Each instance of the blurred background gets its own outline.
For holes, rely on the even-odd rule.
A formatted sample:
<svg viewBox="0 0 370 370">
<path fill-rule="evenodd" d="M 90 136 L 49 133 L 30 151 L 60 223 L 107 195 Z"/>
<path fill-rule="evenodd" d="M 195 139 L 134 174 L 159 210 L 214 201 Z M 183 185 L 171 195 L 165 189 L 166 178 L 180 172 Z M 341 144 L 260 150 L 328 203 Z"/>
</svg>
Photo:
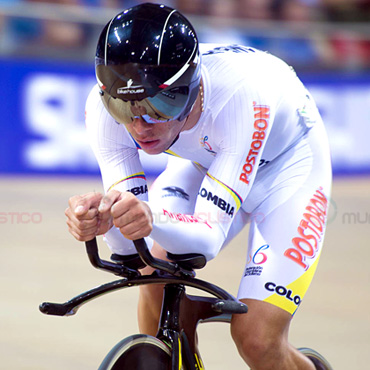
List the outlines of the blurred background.
<svg viewBox="0 0 370 370">
<path fill-rule="evenodd" d="M 94 83 L 94 57 L 96 42 L 103 26 L 116 14 L 123 9 L 141 2 L 132 0 L 0 0 L 0 62 L 1 100 L 0 173 L 55 174 L 97 174 L 97 165 L 91 155 L 84 133 L 84 102 L 89 90 Z M 162 2 L 177 8 L 187 15 L 196 27 L 201 42 L 240 43 L 268 51 L 280 57 L 294 67 L 300 77 L 307 85 L 316 99 L 329 132 L 335 173 L 368 173 L 370 169 L 370 148 L 368 144 L 370 112 L 370 0 L 173 0 Z M 156 173 L 159 169 L 150 163 L 147 171 Z"/>
<path fill-rule="evenodd" d="M 144 1 L 124 0 L 0 0 L 0 226 L 2 245 L 0 249 L 0 349 L 0 369 L 80 369 L 95 369 L 109 349 L 124 336 L 137 331 L 135 316 L 137 291 L 105 298 L 92 303 L 74 318 L 45 317 L 38 312 L 38 304 L 45 300 L 60 302 L 112 278 L 89 267 L 82 245 L 74 240 L 66 230 L 64 212 L 70 196 L 91 191 L 101 191 L 98 167 L 86 139 L 84 124 L 84 107 L 86 98 L 95 81 L 94 60 L 96 41 L 104 25 L 121 10 Z M 370 271 L 368 267 L 370 228 L 370 0 L 171 0 L 160 2 L 181 10 L 194 24 L 201 42 L 238 43 L 255 47 L 277 55 L 293 66 L 314 97 L 322 114 L 329 136 L 335 178 L 325 247 L 314 282 L 294 320 L 291 337 L 294 345 L 315 347 L 328 356 L 336 370 L 369 368 L 370 358 Z M 213 281 L 236 294 L 240 275 L 244 265 L 247 229 L 220 256 L 211 262 L 200 276 Z M 225 358 L 230 369 L 245 369 L 233 347 L 226 324 L 202 329 L 200 338 L 206 362 L 211 370 L 225 369 Z M 166 163 L 165 156 L 142 157 L 148 178 L 159 173 Z"/>
</svg>

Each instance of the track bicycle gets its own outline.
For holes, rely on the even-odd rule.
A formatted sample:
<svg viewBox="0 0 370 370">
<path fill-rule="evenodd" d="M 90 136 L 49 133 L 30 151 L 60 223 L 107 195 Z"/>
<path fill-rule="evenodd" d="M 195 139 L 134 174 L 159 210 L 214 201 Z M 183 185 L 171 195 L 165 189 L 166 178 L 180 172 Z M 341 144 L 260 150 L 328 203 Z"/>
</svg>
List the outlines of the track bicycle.
<svg viewBox="0 0 370 370">
<path fill-rule="evenodd" d="M 146 284 L 164 284 L 164 293 L 158 331 L 156 337 L 142 334 L 131 335 L 116 344 L 104 359 L 98 370 L 202 370 L 204 367 L 197 343 L 197 323 L 215 321 L 230 322 L 231 314 L 245 314 L 248 310 L 246 305 L 221 288 L 211 283 L 196 278 L 194 270 L 202 268 L 206 265 L 206 258 L 200 254 L 187 254 L 177 255 L 168 253 L 169 261 L 154 258 L 147 247 L 144 239 L 134 241 L 138 254 L 127 257 L 113 254 L 111 258 L 113 262 L 102 260 L 99 255 L 97 242 L 95 238 L 85 243 L 86 249 L 91 264 L 97 268 L 114 274 L 123 278 L 100 286 L 85 292 L 64 303 L 43 302 L 39 308 L 42 313 L 50 315 L 67 316 L 74 315 L 81 306 L 94 299 L 111 292 L 130 287 Z M 185 287 L 191 287 L 206 292 L 210 296 L 187 295 Z M 141 275 L 138 270 L 146 265 L 156 269 L 152 275 Z"/>
<path fill-rule="evenodd" d="M 138 254 L 129 256 L 112 255 L 113 262 L 101 260 L 99 255 L 97 242 L 95 238 L 85 244 L 90 263 L 95 267 L 124 278 L 100 286 L 83 293 L 62 304 L 45 302 L 40 305 L 40 311 L 45 314 L 61 316 L 70 316 L 75 314 L 81 306 L 94 299 L 111 292 L 129 287 L 147 284 L 164 284 L 164 292 L 159 327 L 156 337 L 142 334 L 132 335 L 122 340 L 114 346 L 104 359 L 98 370 L 205 370 L 199 350 L 197 340 L 197 327 L 200 322 L 213 322 L 218 321 L 230 323 L 231 314 L 245 314 L 248 310 L 247 306 L 221 288 L 211 283 L 195 278 L 195 269 L 203 268 L 207 262 L 202 254 L 184 254 L 178 255 L 167 253 L 168 261 L 157 259 L 150 254 L 144 239 L 134 241 Z M 309 348 L 298 349 L 313 362 L 317 370 L 332 370 L 331 366 L 321 354 Z M 186 285 L 208 293 L 213 297 L 196 296 L 187 294 L 185 290 Z M 138 270 L 146 265 L 156 269 L 152 275 L 141 275 Z"/>
</svg>

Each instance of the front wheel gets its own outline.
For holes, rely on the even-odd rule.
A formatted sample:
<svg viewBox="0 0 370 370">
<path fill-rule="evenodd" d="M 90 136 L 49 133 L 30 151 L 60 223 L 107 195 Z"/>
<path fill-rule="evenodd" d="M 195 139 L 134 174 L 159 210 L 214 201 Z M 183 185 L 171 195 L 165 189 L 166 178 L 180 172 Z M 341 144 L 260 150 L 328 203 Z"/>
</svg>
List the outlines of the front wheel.
<svg viewBox="0 0 370 370">
<path fill-rule="evenodd" d="M 138 334 L 124 339 L 117 344 L 108 354 L 103 361 L 98 370 L 171 370 L 171 350 L 163 342 L 156 338 L 148 335 Z"/>
<path fill-rule="evenodd" d="M 321 354 L 314 350 L 310 348 L 298 348 L 299 351 L 311 360 L 314 364 L 317 370 L 333 370 L 333 369 L 329 363 Z"/>
</svg>

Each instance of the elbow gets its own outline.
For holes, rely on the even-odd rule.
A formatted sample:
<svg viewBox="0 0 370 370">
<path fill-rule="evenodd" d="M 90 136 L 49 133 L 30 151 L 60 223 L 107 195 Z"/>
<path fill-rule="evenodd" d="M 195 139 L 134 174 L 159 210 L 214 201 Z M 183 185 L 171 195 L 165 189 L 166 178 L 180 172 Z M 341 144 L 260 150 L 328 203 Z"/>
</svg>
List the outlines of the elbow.
<svg viewBox="0 0 370 370">
<path fill-rule="evenodd" d="M 215 258 L 217 255 L 219 251 L 220 250 L 216 251 L 215 249 L 211 249 L 213 250 L 209 250 L 205 253 L 203 253 L 207 261 L 208 262 Z"/>
<path fill-rule="evenodd" d="M 218 237 L 217 240 L 213 240 L 216 238 L 206 238 L 202 244 L 204 245 L 198 245 L 199 251 L 199 253 L 203 254 L 208 262 L 213 259 L 217 256 L 221 248 L 222 244 L 219 239 Z"/>
</svg>

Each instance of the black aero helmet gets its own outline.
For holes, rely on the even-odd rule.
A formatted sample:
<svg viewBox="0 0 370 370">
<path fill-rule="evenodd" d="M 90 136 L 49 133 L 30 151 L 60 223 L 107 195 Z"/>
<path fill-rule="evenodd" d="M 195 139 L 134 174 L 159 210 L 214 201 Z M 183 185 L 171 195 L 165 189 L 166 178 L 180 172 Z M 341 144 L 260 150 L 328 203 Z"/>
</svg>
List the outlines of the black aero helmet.
<svg viewBox="0 0 370 370">
<path fill-rule="evenodd" d="M 200 83 L 200 60 L 198 42 L 195 30 L 187 19 L 176 10 L 163 5 L 144 3 L 136 6 L 122 12 L 112 19 L 104 28 L 99 38 L 96 54 L 96 75 L 105 107 L 118 123 L 130 123 L 136 117 L 142 117 L 148 122 L 154 123 L 172 120 L 182 120 L 189 114 L 198 94 Z"/>
</svg>

